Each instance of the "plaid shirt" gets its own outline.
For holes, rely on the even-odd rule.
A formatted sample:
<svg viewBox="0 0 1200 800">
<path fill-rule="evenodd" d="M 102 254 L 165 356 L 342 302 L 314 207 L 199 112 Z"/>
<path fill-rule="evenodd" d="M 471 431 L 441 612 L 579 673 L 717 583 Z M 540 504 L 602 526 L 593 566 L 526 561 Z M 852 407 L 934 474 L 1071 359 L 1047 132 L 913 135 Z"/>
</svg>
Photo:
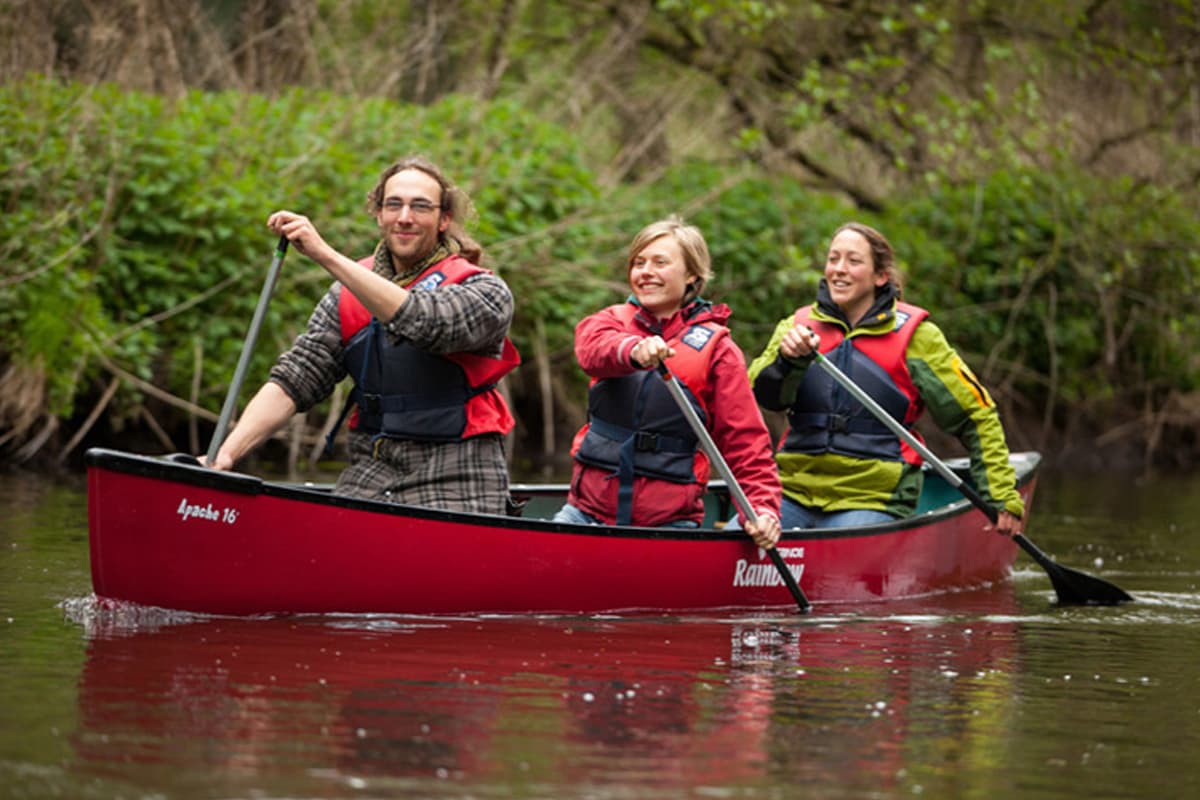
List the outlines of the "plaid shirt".
<svg viewBox="0 0 1200 800">
<path fill-rule="evenodd" d="M 373 443 L 370 435 L 350 432 L 350 464 L 336 483 L 339 494 L 440 508 L 504 514 L 508 480 L 501 436 L 489 434 L 460 442 L 435 443 L 386 439 Z M 499 357 L 513 314 L 513 296 L 504 281 L 494 274 L 480 274 L 459 283 L 428 291 L 413 291 L 383 328 L 393 341 L 404 340 L 431 353 L 479 352 Z M 277 361 L 269 376 L 291 397 L 301 413 L 327 398 L 347 374 L 342 362 L 343 348 L 338 307 L 342 285 L 335 282 L 317 305 L 305 331 Z M 385 247 L 376 250 L 374 272 L 398 281 Z M 430 265 L 450 254 L 441 247 L 424 262 Z"/>
</svg>

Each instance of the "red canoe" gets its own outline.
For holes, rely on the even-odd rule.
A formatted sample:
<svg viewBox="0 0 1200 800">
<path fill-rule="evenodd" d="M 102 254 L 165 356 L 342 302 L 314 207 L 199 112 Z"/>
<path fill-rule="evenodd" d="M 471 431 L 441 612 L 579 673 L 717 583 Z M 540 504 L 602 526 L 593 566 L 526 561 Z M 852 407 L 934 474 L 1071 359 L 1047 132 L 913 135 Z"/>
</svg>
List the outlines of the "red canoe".
<svg viewBox="0 0 1200 800">
<path fill-rule="evenodd" d="M 580 526 L 545 521 L 561 504 L 566 486 L 514 485 L 513 495 L 530 500 L 521 517 L 496 517 L 353 500 L 333 495 L 327 487 L 271 482 L 245 474 L 216 472 L 199 466 L 189 457 L 152 457 L 94 448 L 87 453 L 89 526 L 92 581 L 97 597 L 185 611 L 235 615 L 294 613 L 569 613 L 784 608 L 795 604 L 771 562 L 744 534 L 707 528 L 689 530 Z M 1017 547 L 1011 540 L 984 530 L 988 520 L 932 471 L 926 476 L 919 514 L 906 521 L 865 527 L 785 532 L 778 551 L 813 604 L 884 600 L 979 586 L 1009 578 Z M 1040 458 L 1035 452 L 1011 456 L 1026 503 L 1031 503 Z M 713 520 L 731 515 L 718 487 L 712 493 Z"/>
</svg>

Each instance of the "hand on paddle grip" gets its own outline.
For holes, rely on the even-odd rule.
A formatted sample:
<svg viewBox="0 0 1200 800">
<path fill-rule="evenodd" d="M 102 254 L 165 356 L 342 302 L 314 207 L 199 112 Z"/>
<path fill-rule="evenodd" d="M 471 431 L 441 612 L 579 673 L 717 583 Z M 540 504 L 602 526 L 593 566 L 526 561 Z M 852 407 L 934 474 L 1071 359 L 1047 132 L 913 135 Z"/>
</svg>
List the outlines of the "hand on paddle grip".
<svg viewBox="0 0 1200 800">
<path fill-rule="evenodd" d="M 299 252 L 308 257 L 318 261 L 320 256 L 328 253 L 333 250 L 324 239 L 308 217 L 288 210 L 280 210 L 273 213 L 268 217 L 267 226 L 271 231 L 286 238 Z"/>
<path fill-rule="evenodd" d="M 630 358 L 643 368 L 656 368 L 666 359 L 675 355 L 675 351 L 659 336 L 649 336 L 640 340 L 630 351 Z"/>
<path fill-rule="evenodd" d="M 801 325 L 797 325 L 787 332 L 780 341 L 779 352 L 787 357 L 793 359 L 806 358 L 819 350 L 820 337 L 808 327 Z"/>
<path fill-rule="evenodd" d="M 1007 511 L 999 511 L 997 517 L 996 522 L 988 527 L 997 533 L 1006 536 L 1012 537 L 1023 533 L 1023 527 L 1021 518 Z"/>
<path fill-rule="evenodd" d="M 226 454 L 219 451 L 210 465 L 208 455 L 202 455 L 197 458 L 198 463 L 202 466 L 206 466 L 219 471 L 227 471 L 232 469 L 234 465 L 232 458 Z"/>
<path fill-rule="evenodd" d="M 745 520 L 743 524 L 744 530 L 761 549 L 768 550 L 774 547 L 778 542 L 782 532 L 780 522 L 774 513 L 764 508 L 756 509 L 757 518 L 753 521 Z"/>
</svg>

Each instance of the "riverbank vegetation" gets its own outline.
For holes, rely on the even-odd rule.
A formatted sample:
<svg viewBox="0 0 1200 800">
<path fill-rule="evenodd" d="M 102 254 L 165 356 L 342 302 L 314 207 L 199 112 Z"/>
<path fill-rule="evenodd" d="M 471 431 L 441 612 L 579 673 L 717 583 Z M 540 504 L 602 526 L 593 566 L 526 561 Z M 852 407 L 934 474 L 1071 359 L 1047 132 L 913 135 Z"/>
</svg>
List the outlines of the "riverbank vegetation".
<svg viewBox="0 0 1200 800">
<path fill-rule="evenodd" d="M 733 334 L 750 357 L 760 349 L 776 321 L 813 295 L 828 234 L 851 217 L 878 226 L 896 245 L 907 280 L 906 299 L 929 308 L 1002 405 L 1013 447 L 1041 449 L 1054 461 L 1151 469 L 1194 466 L 1200 459 L 1200 226 L 1196 225 L 1200 168 L 1200 24 L 1190 3 L 1065 2 L 997 7 L 990 3 L 762 2 L 462 0 L 408 3 L 230 0 L 220 3 L 115 0 L 107 3 L 17 3 L 0 26 L 15 43 L 0 90 L 0 454 L 7 463 L 74 464 L 89 443 L 203 452 L 226 390 L 275 244 L 263 223 L 276 207 L 304 211 L 345 253 L 367 254 L 376 239 L 363 199 L 381 168 L 405 152 L 424 152 L 460 181 L 476 204 L 470 227 L 518 298 L 513 334 L 526 363 L 505 383 L 520 421 L 512 446 L 515 471 L 558 470 L 585 409 L 585 380 L 573 362 L 572 325 L 588 312 L 624 298 L 623 247 L 643 223 L 676 212 L 701 226 L 712 245 L 717 276 L 708 295 L 734 308 Z M 300 330 L 327 283 L 324 272 L 292 253 L 274 295 L 243 398 Z M 280 439 L 294 467 L 309 465 L 342 401 L 337 395 Z"/>
</svg>

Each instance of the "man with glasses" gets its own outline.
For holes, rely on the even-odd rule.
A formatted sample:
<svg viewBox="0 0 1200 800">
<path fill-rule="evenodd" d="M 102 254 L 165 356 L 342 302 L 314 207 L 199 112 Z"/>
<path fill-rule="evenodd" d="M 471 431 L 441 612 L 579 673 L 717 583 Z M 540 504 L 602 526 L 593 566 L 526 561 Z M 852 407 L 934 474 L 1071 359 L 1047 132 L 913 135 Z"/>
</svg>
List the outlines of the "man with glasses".
<svg viewBox="0 0 1200 800">
<path fill-rule="evenodd" d="M 520 362 L 507 334 L 513 313 L 513 296 L 502 279 L 479 266 L 483 249 L 462 228 L 470 200 L 434 165 L 419 157 L 408 157 L 386 169 L 368 196 L 368 207 L 383 236 L 373 255 L 356 262 L 329 245 L 306 216 L 281 209 L 268 218 L 268 227 L 326 270 L 336 280 L 313 312 L 306 331 L 278 359 L 267 382 L 252 399 L 215 458 L 214 469 L 228 469 L 292 418 L 328 397 L 337 383 L 349 374 L 353 382 L 349 464 L 339 478 L 335 491 L 349 496 L 429 507 L 504 514 L 509 491 L 502 437 L 512 429 L 514 420 L 495 384 Z"/>
</svg>

